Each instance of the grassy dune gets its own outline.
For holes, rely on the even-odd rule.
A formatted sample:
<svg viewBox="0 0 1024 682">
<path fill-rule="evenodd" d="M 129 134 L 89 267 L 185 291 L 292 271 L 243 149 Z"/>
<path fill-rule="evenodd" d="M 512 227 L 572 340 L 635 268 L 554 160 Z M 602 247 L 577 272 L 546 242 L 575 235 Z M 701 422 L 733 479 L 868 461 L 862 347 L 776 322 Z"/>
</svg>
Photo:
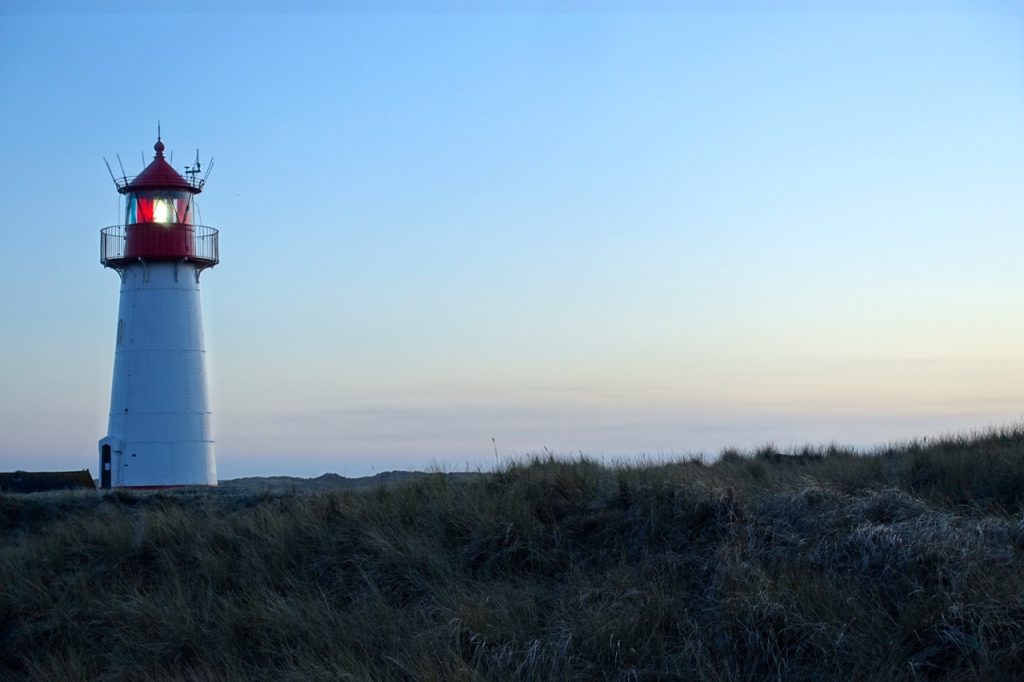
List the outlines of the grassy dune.
<svg viewBox="0 0 1024 682">
<path fill-rule="evenodd" d="M 1024 430 L 1006 430 L 961 438 L 907 444 L 864 456 L 830 447 L 793 454 L 728 452 L 712 466 L 693 461 L 610 467 L 587 461 L 544 458 L 509 466 L 494 475 L 455 480 L 440 474 L 369 492 L 268 493 L 228 491 L 155 494 L 0 495 L 0 679 L 360 680 L 609 679 L 959 680 L 1024 678 Z"/>
</svg>

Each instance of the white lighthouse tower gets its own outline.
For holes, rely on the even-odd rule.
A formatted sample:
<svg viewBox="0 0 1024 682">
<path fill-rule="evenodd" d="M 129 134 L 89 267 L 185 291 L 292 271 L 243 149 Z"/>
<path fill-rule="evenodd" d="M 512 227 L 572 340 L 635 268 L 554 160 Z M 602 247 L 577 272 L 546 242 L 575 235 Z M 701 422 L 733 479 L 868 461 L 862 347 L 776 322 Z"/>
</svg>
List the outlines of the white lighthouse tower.
<svg viewBox="0 0 1024 682">
<path fill-rule="evenodd" d="M 198 167 L 186 168 L 187 179 L 174 170 L 163 156 L 164 146 L 158 135 L 154 159 L 136 178 L 115 178 L 116 189 L 127 199 L 123 224 L 101 229 L 101 263 L 117 272 L 121 280 L 108 434 L 98 442 L 101 488 L 154 488 L 217 484 L 206 375 L 199 284 L 202 271 L 219 263 L 217 229 L 193 224 L 194 197 L 202 191 L 204 180 L 199 178 Z"/>
</svg>

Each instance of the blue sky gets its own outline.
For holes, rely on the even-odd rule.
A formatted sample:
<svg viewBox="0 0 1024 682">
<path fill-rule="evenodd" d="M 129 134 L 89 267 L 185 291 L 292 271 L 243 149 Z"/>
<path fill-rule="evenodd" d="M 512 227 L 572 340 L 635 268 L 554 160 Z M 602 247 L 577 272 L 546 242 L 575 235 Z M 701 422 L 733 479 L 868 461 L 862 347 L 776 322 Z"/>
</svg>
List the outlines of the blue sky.
<svg viewBox="0 0 1024 682">
<path fill-rule="evenodd" d="M 200 203 L 203 222 L 221 229 L 222 264 L 202 277 L 220 475 L 360 475 L 397 468 L 489 466 L 495 459 L 543 450 L 607 457 L 667 456 L 739 446 L 833 441 L 863 446 L 1020 420 L 1024 410 L 1024 279 L 1020 265 L 1024 231 L 1024 8 L 1011 2 L 694 4 L 541 3 L 384 5 L 350 4 L 338 12 L 310 2 L 283 14 L 262 6 L 183 4 L 175 15 L 120 2 L 78 11 L 75 4 L 10 3 L 0 12 L 0 181 L 7 260 L 0 273 L 0 469 L 92 467 L 108 409 L 118 279 L 98 264 L 98 229 L 118 221 L 118 199 L 101 159 L 119 153 L 132 174 L 150 157 L 158 119 L 178 168 L 199 153 L 217 160 Z"/>
</svg>

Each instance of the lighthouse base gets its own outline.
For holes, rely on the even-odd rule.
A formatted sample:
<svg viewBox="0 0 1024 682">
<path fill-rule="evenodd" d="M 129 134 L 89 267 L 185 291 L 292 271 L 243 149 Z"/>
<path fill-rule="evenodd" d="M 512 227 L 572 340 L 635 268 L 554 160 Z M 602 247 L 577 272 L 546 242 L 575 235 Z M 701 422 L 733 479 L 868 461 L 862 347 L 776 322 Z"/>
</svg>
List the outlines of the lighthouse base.
<svg viewBox="0 0 1024 682">
<path fill-rule="evenodd" d="M 118 439 L 109 436 L 99 441 L 100 469 L 100 488 L 153 489 L 192 486 L 217 486 L 213 443 L 148 442 L 137 440 L 127 445 Z"/>
</svg>

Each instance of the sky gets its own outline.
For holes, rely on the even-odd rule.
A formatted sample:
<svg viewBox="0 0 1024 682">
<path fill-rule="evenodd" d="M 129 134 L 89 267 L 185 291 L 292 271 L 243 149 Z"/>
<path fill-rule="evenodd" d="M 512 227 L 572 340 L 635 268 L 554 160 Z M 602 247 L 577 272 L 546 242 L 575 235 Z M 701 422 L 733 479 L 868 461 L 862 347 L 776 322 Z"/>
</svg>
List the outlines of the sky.
<svg viewBox="0 0 1024 682">
<path fill-rule="evenodd" d="M 98 263 L 99 229 L 119 221 L 118 196 L 102 162 L 119 154 L 130 176 L 150 160 L 158 121 L 175 166 L 216 159 L 200 201 L 201 222 L 220 229 L 222 263 L 201 278 L 217 465 L 221 479 L 252 475 L 364 475 L 395 469 L 477 469 L 540 452 L 617 459 L 715 455 L 724 448 L 835 443 L 861 447 L 1022 422 L 1024 394 L 1024 5 L 1014 2 L 694 2 L 296 3 L 283 13 L 270 3 L 143 3 L 10 2 L 0 5 L 0 226 L 7 258 L 0 270 L 0 470 L 96 468 L 96 443 L 107 427 L 119 279 Z"/>
</svg>

